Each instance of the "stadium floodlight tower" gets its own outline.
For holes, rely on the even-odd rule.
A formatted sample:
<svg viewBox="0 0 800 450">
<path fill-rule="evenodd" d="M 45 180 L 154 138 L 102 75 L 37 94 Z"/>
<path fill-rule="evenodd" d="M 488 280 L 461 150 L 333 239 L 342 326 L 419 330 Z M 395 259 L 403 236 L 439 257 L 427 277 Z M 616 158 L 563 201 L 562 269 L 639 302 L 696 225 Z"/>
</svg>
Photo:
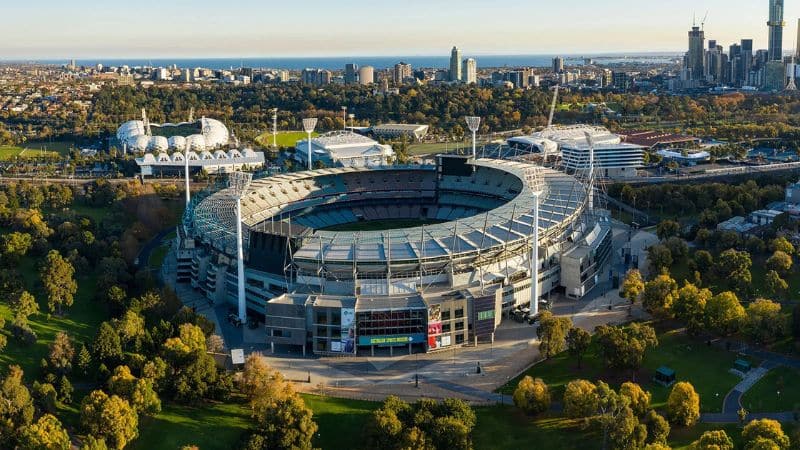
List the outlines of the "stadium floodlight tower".
<svg viewBox="0 0 800 450">
<path fill-rule="evenodd" d="M 184 154 L 185 176 L 185 191 L 186 205 L 188 208 L 190 201 L 190 191 L 189 168 L 189 145 L 185 146 Z"/>
<path fill-rule="evenodd" d="M 472 153 L 473 159 L 476 159 L 476 133 L 480 126 L 481 118 L 474 116 L 467 116 L 465 118 L 467 125 L 469 129 L 472 133 Z"/>
<path fill-rule="evenodd" d="M 252 180 L 252 174 L 238 171 L 231 174 L 229 180 L 229 184 L 233 191 L 236 201 L 236 223 L 237 255 L 238 313 L 239 319 L 242 323 L 246 323 L 247 319 L 245 292 L 243 249 L 243 240 L 241 210 L 241 200 Z"/>
<path fill-rule="evenodd" d="M 273 148 L 277 148 L 277 118 L 278 108 L 273 108 L 271 109 L 272 115 L 272 121 L 273 121 L 272 125 L 273 145 L 272 143 Z"/>
<path fill-rule="evenodd" d="M 543 169 L 539 166 L 532 166 L 526 169 L 524 176 L 527 183 L 532 192 L 533 202 L 533 211 L 532 234 L 530 266 L 531 276 L 531 308 L 533 315 L 538 314 L 539 304 L 539 285 L 538 281 L 539 275 L 539 257 L 538 253 L 539 237 L 539 208 L 540 196 L 543 195 L 545 186 L 544 181 Z"/>
<path fill-rule="evenodd" d="M 589 154 L 587 184 L 588 206 L 588 211 L 592 214 L 594 211 L 594 179 L 595 173 L 594 169 L 595 163 L 594 149 L 595 143 L 592 134 L 588 132 L 584 132 L 587 141 Z"/>
<path fill-rule="evenodd" d="M 343 114 L 343 131 L 346 131 L 347 125 L 347 106 L 343 106 L 341 107 Z"/>
<path fill-rule="evenodd" d="M 304 130 L 308 136 L 307 144 L 308 160 L 308 170 L 312 170 L 312 151 L 311 136 L 317 124 L 318 118 L 306 118 L 302 120 Z"/>
</svg>

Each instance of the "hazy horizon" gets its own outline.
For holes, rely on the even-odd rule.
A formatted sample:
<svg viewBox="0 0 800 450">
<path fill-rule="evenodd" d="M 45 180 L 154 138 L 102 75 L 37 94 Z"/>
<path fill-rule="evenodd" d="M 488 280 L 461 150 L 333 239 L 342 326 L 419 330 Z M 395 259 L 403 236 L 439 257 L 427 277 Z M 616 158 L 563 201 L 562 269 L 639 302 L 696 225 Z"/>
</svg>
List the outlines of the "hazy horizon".
<svg viewBox="0 0 800 450">
<path fill-rule="evenodd" d="M 456 4 L 409 0 L 399 4 L 385 0 L 375 0 L 369 4 L 348 0 L 335 3 L 318 0 L 270 5 L 254 0 L 241 0 L 234 5 L 208 0 L 175 0 L 168 2 L 141 0 L 135 3 L 108 3 L 95 0 L 74 0 L 70 2 L 42 0 L 28 3 L 16 2 L 2 8 L 9 19 L 4 31 L 15 38 L 0 42 L 0 60 L 19 60 L 164 58 L 257 58 L 377 56 L 432 56 L 446 54 L 454 44 L 470 55 L 582 55 L 686 52 L 688 31 L 694 21 L 699 25 L 707 9 L 706 38 L 716 40 L 725 47 L 744 38 L 754 40 L 754 49 L 767 48 L 768 0 L 676 0 L 667 5 L 631 0 L 552 2 L 535 1 L 503 8 L 484 0 L 463 0 Z M 794 49 L 800 4 L 789 3 L 785 9 L 784 50 Z"/>
</svg>

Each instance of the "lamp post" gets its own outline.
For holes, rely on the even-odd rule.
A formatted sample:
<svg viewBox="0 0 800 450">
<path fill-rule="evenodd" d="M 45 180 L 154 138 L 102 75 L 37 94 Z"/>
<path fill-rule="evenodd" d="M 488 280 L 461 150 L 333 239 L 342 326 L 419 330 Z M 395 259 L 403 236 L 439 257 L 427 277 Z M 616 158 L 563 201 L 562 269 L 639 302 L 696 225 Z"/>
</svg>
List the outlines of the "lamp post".
<svg viewBox="0 0 800 450">
<path fill-rule="evenodd" d="M 341 108 L 343 112 L 343 131 L 346 131 L 347 123 L 347 108 L 346 106 L 342 106 Z"/>
<path fill-rule="evenodd" d="M 465 117 L 467 125 L 469 129 L 472 133 L 472 156 L 474 160 L 476 157 L 476 133 L 479 128 L 481 119 L 480 117 L 472 116 Z"/>
<path fill-rule="evenodd" d="M 236 200 L 236 215 L 237 249 L 237 273 L 238 277 L 237 282 L 238 286 L 238 312 L 240 323 L 246 323 L 247 319 L 245 292 L 244 267 L 243 254 L 243 239 L 241 213 L 241 199 L 248 187 L 252 179 L 252 174 L 243 172 L 235 172 L 230 175 L 229 182 Z"/>
<path fill-rule="evenodd" d="M 273 124 L 272 130 L 273 138 L 273 148 L 277 148 L 277 114 L 278 110 L 277 108 L 273 108 L 272 110 L 271 108 Z"/>
<path fill-rule="evenodd" d="M 532 166 L 526 169 L 524 176 L 525 180 L 532 192 L 533 202 L 532 240 L 531 245 L 530 271 L 531 273 L 531 310 L 534 316 L 538 313 L 539 306 L 538 303 L 539 294 L 538 289 L 539 267 L 538 262 L 539 257 L 538 253 L 539 231 L 539 203 L 544 187 L 542 168 L 539 166 Z"/>
<path fill-rule="evenodd" d="M 349 114 L 348 115 L 349 120 L 350 118 L 351 129 L 354 128 L 354 122 L 355 114 L 351 114 L 353 113 Z"/>
<path fill-rule="evenodd" d="M 315 128 L 317 124 L 318 118 L 306 118 L 302 120 L 303 127 L 308 137 L 307 141 L 308 165 L 308 170 L 312 170 L 312 162 L 311 139 L 311 135 Z"/>
</svg>

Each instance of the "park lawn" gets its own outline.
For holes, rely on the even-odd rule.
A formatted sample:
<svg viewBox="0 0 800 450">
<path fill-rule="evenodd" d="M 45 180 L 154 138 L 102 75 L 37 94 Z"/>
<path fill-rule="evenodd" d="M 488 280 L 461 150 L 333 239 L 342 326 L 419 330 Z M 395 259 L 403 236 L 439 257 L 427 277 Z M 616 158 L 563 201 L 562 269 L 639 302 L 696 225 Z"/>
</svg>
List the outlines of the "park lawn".
<svg viewBox="0 0 800 450">
<path fill-rule="evenodd" d="M 745 393 L 741 400 L 742 406 L 750 412 L 779 412 L 800 410 L 800 386 L 796 381 L 800 375 L 798 370 L 781 366 L 772 370 Z"/>
<path fill-rule="evenodd" d="M 80 216 L 86 216 L 96 223 L 102 223 L 106 219 L 112 216 L 113 212 L 112 208 L 106 207 L 99 207 L 76 203 L 67 209 L 73 211 Z"/>
<path fill-rule="evenodd" d="M 251 425 L 249 408 L 243 403 L 228 402 L 230 403 L 208 403 L 195 406 L 164 404 L 162 412 L 151 418 L 141 418 L 139 428 L 139 437 L 126 448 L 133 450 L 179 449 L 186 445 L 195 445 L 204 450 L 225 450 L 237 447 Z"/>
<path fill-rule="evenodd" d="M 473 438 L 474 448 L 478 450 L 513 450 L 530 447 L 534 443 L 533 447 L 546 450 L 596 448 L 601 446 L 592 444 L 599 437 L 590 429 L 581 429 L 578 425 L 579 421 L 548 415 L 529 417 L 514 407 L 505 405 L 476 407 L 477 424 L 473 432 Z"/>
<path fill-rule="evenodd" d="M 27 290 L 37 298 L 41 313 L 29 318 L 31 328 L 37 335 L 37 342 L 29 347 L 21 345 L 5 330 L 1 331 L 8 336 L 8 344 L 0 354 L 0 370 L 4 370 L 9 364 L 20 365 L 26 373 L 26 379 L 35 379 L 40 371 L 40 362 L 48 353 L 48 345 L 52 342 L 59 331 L 66 331 L 77 343 L 84 342 L 89 344 L 94 337 L 100 323 L 108 317 L 105 310 L 94 302 L 94 291 L 97 277 L 93 274 L 77 277 L 78 289 L 72 306 L 64 309 L 66 313 L 63 317 L 53 316 L 48 317 L 46 300 L 39 290 L 40 284 L 35 259 L 31 257 L 23 257 L 18 266 Z M 13 314 L 8 304 L 0 302 L 0 316 L 8 323 L 13 322 Z"/>
<path fill-rule="evenodd" d="M 59 156 L 59 153 L 52 151 L 40 151 L 39 149 L 27 148 L 16 146 L 0 146 L 0 159 L 5 161 L 14 159 L 15 157 L 24 158 L 33 158 L 45 156 L 51 157 L 55 157 Z"/>
<path fill-rule="evenodd" d="M 362 439 L 364 426 L 370 414 L 376 409 L 380 407 L 381 403 L 367 401 L 335 398 L 309 394 L 301 394 L 307 405 L 314 412 L 314 419 L 319 427 L 317 434 L 313 443 L 315 448 L 327 449 L 353 449 L 363 447 Z"/>
<path fill-rule="evenodd" d="M 169 244 L 162 244 L 154 249 L 150 255 L 148 264 L 151 269 L 159 270 L 163 264 L 164 261 L 169 250 Z"/>
<path fill-rule="evenodd" d="M 278 132 L 276 138 L 277 145 L 280 147 L 294 147 L 298 141 L 307 138 L 307 134 L 303 131 L 285 131 L 281 132 Z M 273 139 L 272 138 L 272 132 L 268 131 L 256 137 L 256 142 L 264 147 L 268 147 L 272 146 Z M 312 133 L 312 137 L 315 137 L 319 135 L 317 132 Z"/>
<path fill-rule="evenodd" d="M 702 341 L 695 341 L 679 331 L 674 330 L 658 334 L 659 346 L 646 352 L 642 367 L 636 375 L 636 381 L 652 394 L 652 405 L 657 408 L 665 406 L 670 390 L 651 381 L 652 376 L 659 367 L 667 366 L 676 371 L 677 381 L 688 381 L 693 384 L 701 399 L 701 412 L 720 412 L 725 394 L 740 380 L 728 372 L 737 356 L 733 353 L 705 345 Z M 577 359 L 565 352 L 531 367 L 518 377 L 499 389 L 500 393 L 511 394 L 522 377 L 526 375 L 543 379 L 548 385 L 555 401 L 560 401 L 567 383 L 575 379 L 586 379 L 593 382 L 602 380 L 617 388 L 621 383 L 633 379 L 630 371 L 620 372 L 605 368 L 599 353 L 599 346 L 593 342 L 583 359 L 580 369 Z"/>
</svg>

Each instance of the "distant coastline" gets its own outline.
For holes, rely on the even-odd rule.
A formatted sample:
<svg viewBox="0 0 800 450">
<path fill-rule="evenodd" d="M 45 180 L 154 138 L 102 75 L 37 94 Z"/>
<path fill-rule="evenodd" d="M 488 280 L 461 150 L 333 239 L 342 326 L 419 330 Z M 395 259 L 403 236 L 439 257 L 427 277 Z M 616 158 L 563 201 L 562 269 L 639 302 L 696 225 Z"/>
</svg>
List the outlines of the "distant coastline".
<svg viewBox="0 0 800 450">
<path fill-rule="evenodd" d="M 200 67 L 214 69 L 226 69 L 244 67 L 266 69 L 302 70 L 304 68 L 315 68 L 331 70 L 342 70 L 347 63 L 354 63 L 360 66 L 369 65 L 379 69 L 388 68 L 401 61 L 411 64 L 415 68 L 445 68 L 449 66 L 449 55 L 441 56 L 364 56 L 342 57 L 298 57 L 206 58 L 76 58 L 76 64 L 82 66 L 93 66 L 99 64 L 106 66 L 122 66 L 139 67 L 143 66 L 166 67 L 174 64 L 181 68 L 191 68 Z M 645 63 L 667 63 L 679 57 L 678 53 L 661 52 L 663 53 L 615 53 L 574 55 L 558 55 L 565 58 L 569 65 L 582 65 L 585 57 L 601 61 L 605 64 L 638 61 Z M 464 57 L 473 57 L 477 59 L 479 67 L 550 67 L 552 58 L 557 55 L 466 55 Z M 28 60 L 4 60 L 3 63 L 36 63 L 61 65 L 69 63 L 70 59 L 30 59 Z"/>
</svg>

